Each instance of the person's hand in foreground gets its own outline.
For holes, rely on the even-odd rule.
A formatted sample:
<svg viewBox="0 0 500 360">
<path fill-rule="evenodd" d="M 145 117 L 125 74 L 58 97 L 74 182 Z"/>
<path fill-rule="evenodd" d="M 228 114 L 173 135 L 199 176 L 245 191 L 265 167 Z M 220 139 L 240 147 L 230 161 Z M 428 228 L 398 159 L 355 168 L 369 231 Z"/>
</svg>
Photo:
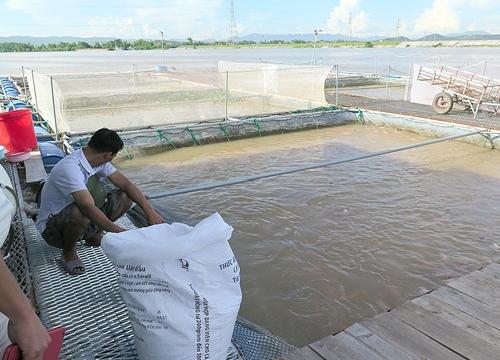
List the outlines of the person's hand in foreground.
<svg viewBox="0 0 500 360">
<path fill-rule="evenodd" d="M 8 331 L 8 335 L 11 342 L 18 344 L 22 352 L 22 356 L 23 360 L 41 360 L 44 352 L 50 343 L 51 339 L 47 331 L 37 315 L 34 311 L 28 298 L 22 291 L 14 277 L 5 263 L 2 256 L 0 259 L 0 311 L 9 318 Z"/>
</svg>

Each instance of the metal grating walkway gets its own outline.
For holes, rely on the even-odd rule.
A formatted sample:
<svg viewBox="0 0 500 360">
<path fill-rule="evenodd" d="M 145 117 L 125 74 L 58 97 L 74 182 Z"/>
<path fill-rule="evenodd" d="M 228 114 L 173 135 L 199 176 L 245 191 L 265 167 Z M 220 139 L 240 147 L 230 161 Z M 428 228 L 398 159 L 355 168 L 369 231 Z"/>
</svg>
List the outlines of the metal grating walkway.
<svg viewBox="0 0 500 360">
<path fill-rule="evenodd" d="M 41 320 L 47 328 L 62 326 L 67 328 L 65 339 L 61 353 L 60 359 L 138 359 L 132 329 L 129 320 L 126 306 L 122 301 L 117 281 L 117 275 L 114 267 L 100 248 L 78 245 L 77 249 L 79 256 L 86 266 L 87 271 L 84 275 L 73 276 L 66 273 L 63 268 L 60 259 L 60 250 L 49 246 L 43 239 L 32 223 L 25 228 L 27 251 L 32 275 L 35 280 L 33 286 Z M 129 229 L 134 227 L 125 216 L 117 221 L 122 226 Z"/>
</svg>

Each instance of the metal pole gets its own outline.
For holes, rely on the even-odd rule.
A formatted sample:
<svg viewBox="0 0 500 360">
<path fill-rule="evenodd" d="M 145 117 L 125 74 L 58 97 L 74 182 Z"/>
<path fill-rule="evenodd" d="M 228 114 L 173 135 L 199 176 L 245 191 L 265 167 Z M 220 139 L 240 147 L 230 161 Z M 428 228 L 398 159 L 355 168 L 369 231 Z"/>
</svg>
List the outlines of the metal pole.
<svg viewBox="0 0 500 360">
<path fill-rule="evenodd" d="M 227 122 L 228 118 L 228 79 L 229 75 L 227 70 L 226 73 L 226 86 L 225 103 L 225 119 Z"/>
<path fill-rule="evenodd" d="M 388 72 L 386 82 L 386 86 L 385 99 L 389 98 L 388 97 L 388 89 L 389 85 L 390 69 L 390 63 L 388 66 Z"/>
<path fill-rule="evenodd" d="M 56 111 L 55 102 L 54 90 L 53 83 L 53 79 L 54 78 L 50 77 L 50 81 L 52 98 L 53 109 L 54 121 L 55 130 L 56 140 L 57 142 L 59 139 L 57 121 Z"/>
<path fill-rule="evenodd" d="M 335 65 L 336 70 L 335 87 L 335 105 L 338 106 L 338 97 L 339 79 L 338 75 L 339 73 L 338 69 L 338 65 Z"/>
<path fill-rule="evenodd" d="M 410 79 L 412 75 L 412 63 L 410 63 L 409 66 L 408 75 L 405 88 L 404 100 L 407 101 L 411 100 L 410 99 L 409 93 L 410 91 Z"/>
<path fill-rule="evenodd" d="M 313 67 L 314 63 L 315 48 L 318 36 L 316 29 L 314 32 L 315 32 L 315 38 L 313 46 L 313 51 L 312 55 L 311 64 Z"/>
<path fill-rule="evenodd" d="M 270 172 L 249 176 L 236 178 L 225 181 L 209 183 L 191 187 L 178 189 L 156 194 L 148 195 L 148 199 L 156 199 L 158 198 L 210 189 L 227 186 L 239 184 L 259 179 L 283 175 L 318 168 L 365 159 L 373 157 L 420 147 L 433 144 L 479 134 L 487 130 L 480 130 L 482 131 L 477 131 L 448 137 L 415 144 L 377 152 L 349 159 L 341 160 L 336 160 L 298 167 L 289 169 Z"/>
<path fill-rule="evenodd" d="M 34 72 L 35 71 L 31 70 L 32 79 L 33 87 L 33 92 L 36 106 L 37 110 L 38 113 L 39 109 L 37 99 L 36 87 L 35 85 Z"/>
<path fill-rule="evenodd" d="M 164 35 L 163 31 L 161 31 L 162 41 L 162 67 L 164 64 Z"/>
<path fill-rule="evenodd" d="M 26 82 L 24 67 L 24 66 L 22 66 L 22 73 L 23 81 L 24 93 L 26 97 L 27 101 L 31 100 L 26 96 L 27 89 Z"/>
<path fill-rule="evenodd" d="M 135 65 L 133 62 L 133 93 L 137 92 L 136 91 L 135 75 Z"/>
</svg>

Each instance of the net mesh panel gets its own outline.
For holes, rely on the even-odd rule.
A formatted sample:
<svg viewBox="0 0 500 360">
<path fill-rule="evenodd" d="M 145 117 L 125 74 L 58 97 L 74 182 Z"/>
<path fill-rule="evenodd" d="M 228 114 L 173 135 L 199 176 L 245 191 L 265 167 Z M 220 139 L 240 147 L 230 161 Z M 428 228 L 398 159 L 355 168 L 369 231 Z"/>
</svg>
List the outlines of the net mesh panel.
<svg viewBox="0 0 500 360">
<path fill-rule="evenodd" d="M 14 240 L 9 252 L 6 253 L 9 241 L 9 235 L 0 250 L 3 255 L 6 256 L 5 261 L 7 265 L 14 275 L 20 286 L 25 294 L 28 295 L 31 288 L 31 281 L 28 270 L 28 261 L 26 251 L 26 245 L 23 230 L 23 224 L 20 215 L 20 210 L 19 208 L 11 222 L 14 232 Z M 12 165 L 6 158 L 2 158 L 0 161 L 1 166 L 5 169 L 11 180 L 12 184 L 16 184 Z"/>
<path fill-rule="evenodd" d="M 195 123 L 207 121 L 311 109 L 328 104 L 342 104 L 336 100 L 340 95 L 355 96 L 388 100 L 406 100 L 430 106 L 432 99 L 425 98 L 419 101 L 419 95 L 428 93 L 429 89 L 422 89 L 412 79 L 412 64 L 420 59 L 428 66 L 437 69 L 443 61 L 455 63 L 454 59 L 447 59 L 435 56 L 422 59 L 423 55 L 416 53 L 387 59 L 385 64 L 374 56 L 367 56 L 367 51 L 361 51 L 350 59 L 315 59 L 316 66 L 281 64 L 265 60 L 260 63 L 243 63 L 219 61 L 216 68 L 193 68 L 181 70 L 171 68 L 167 71 L 158 71 L 131 66 L 133 71 L 44 75 L 29 70 L 26 74 L 30 92 L 31 100 L 52 129 L 73 134 L 91 132 L 103 126 L 115 129 L 132 129 L 181 123 Z M 466 62 L 452 66 L 494 79 L 500 79 L 500 65 L 491 61 L 472 64 Z M 101 69 L 107 69 L 104 63 Z"/>
<path fill-rule="evenodd" d="M 237 64 L 220 61 L 218 69 L 201 69 L 180 71 L 174 70 L 162 72 L 150 70 L 109 73 L 42 75 L 32 71 L 27 75 L 32 101 L 41 115 L 48 123 L 52 129 L 59 132 L 76 133 L 94 131 L 104 126 L 115 129 L 145 127 L 182 121 L 187 122 L 196 122 L 213 119 L 254 115 L 313 108 L 326 105 L 324 90 L 325 79 L 331 67 L 325 66 L 283 66 L 263 64 Z"/>
</svg>

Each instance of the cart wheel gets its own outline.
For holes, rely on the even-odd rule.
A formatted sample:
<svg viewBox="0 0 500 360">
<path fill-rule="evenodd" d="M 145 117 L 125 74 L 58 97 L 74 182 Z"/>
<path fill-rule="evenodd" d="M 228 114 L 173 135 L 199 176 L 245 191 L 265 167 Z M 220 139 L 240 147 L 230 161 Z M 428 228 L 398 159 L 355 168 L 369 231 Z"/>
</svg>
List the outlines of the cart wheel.
<svg viewBox="0 0 500 360">
<path fill-rule="evenodd" d="M 450 112 L 453 107 L 453 99 L 451 95 L 445 92 L 442 92 L 437 94 L 434 98 L 432 102 L 432 106 L 436 113 L 441 114 L 446 114 Z"/>
</svg>

